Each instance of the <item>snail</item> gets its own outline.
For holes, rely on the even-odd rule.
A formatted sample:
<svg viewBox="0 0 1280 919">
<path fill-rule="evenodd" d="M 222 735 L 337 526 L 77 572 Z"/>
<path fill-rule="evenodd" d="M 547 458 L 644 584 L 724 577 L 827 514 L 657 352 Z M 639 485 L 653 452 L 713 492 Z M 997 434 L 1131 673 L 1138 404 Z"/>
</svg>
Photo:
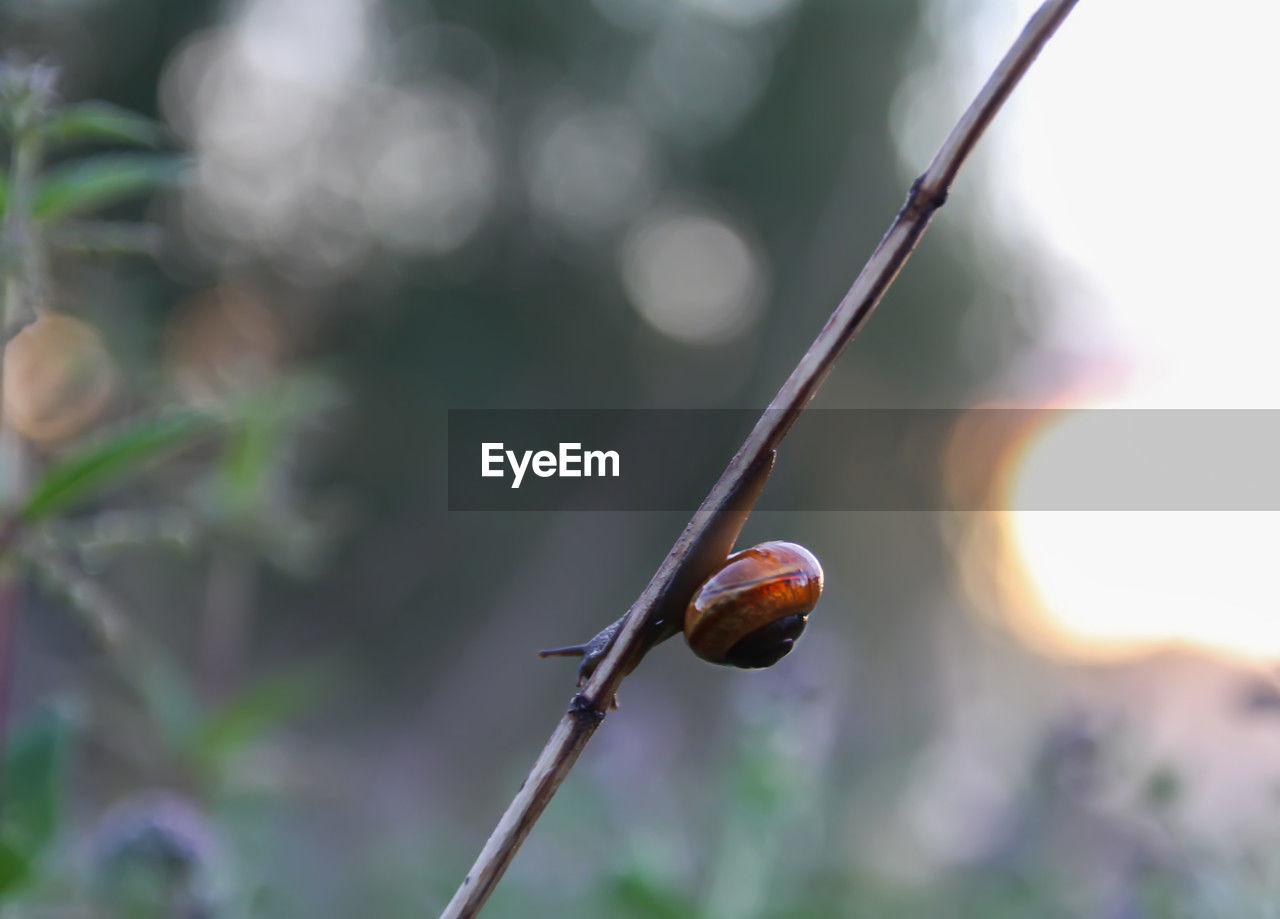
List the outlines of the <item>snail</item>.
<svg viewBox="0 0 1280 919">
<path fill-rule="evenodd" d="M 735 490 L 728 495 L 694 543 L 690 545 L 654 607 L 646 649 L 682 631 L 695 654 L 710 662 L 743 668 L 769 667 L 788 653 L 807 624 L 807 616 L 817 603 L 823 584 L 823 571 L 817 558 L 803 546 L 783 541 L 770 541 L 732 554 L 728 554 L 772 468 L 775 454 L 771 450 L 749 467 Z M 583 685 L 609 650 L 626 621 L 625 615 L 585 643 L 541 651 L 540 656 L 582 656 L 578 685 Z M 638 658 L 627 665 L 628 673 L 638 662 Z"/>
<path fill-rule="evenodd" d="M 808 613 L 815 607 L 823 586 L 823 571 L 817 558 L 803 546 L 783 541 L 769 541 L 734 554 L 696 590 L 685 612 L 683 631 L 691 650 L 706 661 L 744 668 L 770 667 L 789 652 L 806 625 Z"/>
</svg>

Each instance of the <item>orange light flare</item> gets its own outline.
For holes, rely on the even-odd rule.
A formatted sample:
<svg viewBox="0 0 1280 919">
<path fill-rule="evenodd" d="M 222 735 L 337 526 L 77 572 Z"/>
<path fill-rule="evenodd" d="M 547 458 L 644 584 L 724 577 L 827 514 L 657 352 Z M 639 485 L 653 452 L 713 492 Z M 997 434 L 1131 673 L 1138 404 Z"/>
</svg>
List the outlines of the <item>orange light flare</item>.
<svg viewBox="0 0 1280 919">
<path fill-rule="evenodd" d="M 998 620 L 1036 650 L 1072 660 L 1117 660 L 1181 645 L 1259 661 L 1280 658 L 1280 602 L 1277 598 L 1275 552 L 1280 543 L 1280 513 L 1270 511 L 1046 509 L 1044 488 L 1077 456 L 1097 446 L 1089 412 L 1059 412 L 1051 409 L 1107 409 L 1121 406 L 1094 396 L 1068 398 L 1046 411 L 968 412 L 954 428 L 946 461 L 947 489 L 955 507 L 991 509 L 959 515 L 953 541 L 960 582 L 976 608 Z"/>
</svg>

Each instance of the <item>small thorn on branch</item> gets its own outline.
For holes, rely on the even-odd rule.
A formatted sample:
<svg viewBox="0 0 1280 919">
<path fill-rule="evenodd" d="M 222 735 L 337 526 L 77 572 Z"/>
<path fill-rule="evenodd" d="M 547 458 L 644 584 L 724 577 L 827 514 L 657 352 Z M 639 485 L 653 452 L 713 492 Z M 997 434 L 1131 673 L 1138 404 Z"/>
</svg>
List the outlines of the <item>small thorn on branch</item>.
<svg viewBox="0 0 1280 919">
<path fill-rule="evenodd" d="M 587 650 L 587 645 L 583 644 L 574 645 L 550 649 L 540 650 L 537 655 L 542 658 L 559 656 L 568 657 L 579 657 L 584 655 Z"/>
</svg>

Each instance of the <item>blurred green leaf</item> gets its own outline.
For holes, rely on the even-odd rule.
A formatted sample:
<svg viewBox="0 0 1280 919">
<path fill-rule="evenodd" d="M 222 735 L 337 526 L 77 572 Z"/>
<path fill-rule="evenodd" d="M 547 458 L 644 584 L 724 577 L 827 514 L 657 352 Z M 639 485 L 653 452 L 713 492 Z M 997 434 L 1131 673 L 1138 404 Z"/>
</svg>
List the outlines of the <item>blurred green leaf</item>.
<svg viewBox="0 0 1280 919">
<path fill-rule="evenodd" d="M 342 392 L 329 379 L 318 373 L 294 371 L 266 385 L 245 393 L 233 403 L 227 413 L 236 420 L 224 442 L 225 448 L 218 462 L 212 484 L 218 512 L 260 526 L 272 504 L 268 490 L 276 485 L 282 458 L 288 455 L 290 442 L 302 426 L 339 402 Z M 295 519 L 287 527 L 296 530 L 300 524 Z"/>
<path fill-rule="evenodd" d="M 263 734 L 314 704 L 325 692 L 330 682 L 328 669 L 312 666 L 297 669 L 276 675 L 246 687 L 209 714 L 198 729 L 192 742 L 192 752 L 203 765 L 213 769 L 221 759 L 245 747 Z"/>
<path fill-rule="evenodd" d="M 270 406 L 249 404 L 245 414 L 227 440 L 226 449 L 218 466 L 224 499 L 234 513 L 243 513 L 250 509 L 260 500 L 272 466 L 272 459 L 278 455 L 278 443 L 280 436 L 280 423 Z"/>
<path fill-rule="evenodd" d="M 682 919 L 696 914 L 696 909 L 689 898 L 662 880 L 641 871 L 626 873 L 616 878 L 606 893 L 609 915 L 632 917 L 636 919 Z"/>
<path fill-rule="evenodd" d="M 0 217 L 4 214 L 7 206 L 8 184 L 8 176 L 6 172 L 0 170 Z"/>
<path fill-rule="evenodd" d="M 57 830 L 61 811 L 61 798 L 67 756 L 74 727 L 71 713 L 62 705 L 44 710 L 10 734 L 3 772 L 3 799 L 0 803 L 0 841 L 12 852 L 0 854 L 0 875 L 13 874 L 19 867 L 10 855 L 30 860 L 48 844 Z"/>
<path fill-rule="evenodd" d="M 170 749 L 179 749 L 185 746 L 200 722 L 200 708 L 191 682 L 181 668 L 174 663 L 163 649 L 149 641 L 142 639 L 130 647 L 124 671 L 132 686 L 142 700 Z"/>
<path fill-rule="evenodd" d="M 166 155 L 116 154 L 83 159 L 49 170 L 35 189 L 32 211 L 36 219 L 54 221 L 110 205 L 137 194 L 176 184 L 188 165 L 186 158 Z"/>
<path fill-rule="evenodd" d="M 30 876 L 30 860 L 9 843 L 0 838 L 0 901 L 10 891 L 20 886 Z"/>
<path fill-rule="evenodd" d="M 183 446 L 218 426 L 220 420 L 208 414 L 188 411 L 163 415 L 125 428 L 91 444 L 47 470 L 26 501 L 21 516 L 24 523 L 36 521 L 87 497 L 159 456 Z"/>
<path fill-rule="evenodd" d="M 119 142 L 145 146 L 156 146 L 162 138 L 162 127 L 151 118 L 107 103 L 92 101 L 66 107 L 58 111 L 44 123 L 42 131 L 44 141 L 49 146 L 82 142 Z"/>
</svg>

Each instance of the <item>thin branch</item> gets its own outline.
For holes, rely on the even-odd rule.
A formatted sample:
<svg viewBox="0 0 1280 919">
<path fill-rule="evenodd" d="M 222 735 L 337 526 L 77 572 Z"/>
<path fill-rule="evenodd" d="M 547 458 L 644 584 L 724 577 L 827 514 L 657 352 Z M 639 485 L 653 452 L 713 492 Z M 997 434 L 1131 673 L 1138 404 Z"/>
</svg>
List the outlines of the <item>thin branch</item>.
<svg viewBox="0 0 1280 919">
<path fill-rule="evenodd" d="M 605 715 L 622 680 L 663 634 L 666 610 L 687 599 L 686 583 L 690 564 L 729 510 L 745 516 L 751 506 L 739 500 L 749 480 L 772 464 L 772 454 L 819 387 L 839 353 L 862 328 L 918 242 L 936 210 L 943 205 L 955 176 L 985 129 L 1053 33 L 1076 4 L 1076 0 L 1049 0 L 1036 12 L 940 148 L 926 172 L 913 183 L 906 202 L 856 280 L 728 466 L 623 621 L 606 656 L 574 699 L 441 918 L 473 917 L 481 908 L 530 830 Z"/>
</svg>

